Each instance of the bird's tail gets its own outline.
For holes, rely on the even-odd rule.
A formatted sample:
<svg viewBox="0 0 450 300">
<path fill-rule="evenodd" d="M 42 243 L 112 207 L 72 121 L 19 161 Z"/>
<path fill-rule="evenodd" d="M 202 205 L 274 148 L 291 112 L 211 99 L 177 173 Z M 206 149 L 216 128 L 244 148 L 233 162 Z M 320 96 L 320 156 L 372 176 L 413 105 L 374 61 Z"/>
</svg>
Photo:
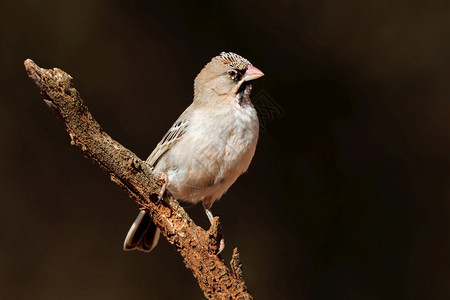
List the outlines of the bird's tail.
<svg viewBox="0 0 450 300">
<path fill-rule="evenodd" d="M 145 252 L 149 252 L 157 245 L 160 235 L 160 231 L 158 227 L 153 223 L 150 217 L 145 210 L 141 210 L 138 215 L 136 219 L 129 230 L 127 235 L 125 239 L 123 247 L 125 251 L 138 250 Z"/>
</svg>

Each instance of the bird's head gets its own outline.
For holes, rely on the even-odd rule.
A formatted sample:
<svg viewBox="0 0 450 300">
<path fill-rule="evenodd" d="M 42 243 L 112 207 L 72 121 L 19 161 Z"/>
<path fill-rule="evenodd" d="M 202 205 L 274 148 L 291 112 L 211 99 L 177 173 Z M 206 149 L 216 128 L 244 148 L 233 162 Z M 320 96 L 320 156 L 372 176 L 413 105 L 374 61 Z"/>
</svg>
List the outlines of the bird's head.
<svg viewBox="0 0 450 300">
<path fill-rule="evenodd" d="M 222 52 L 221 54 L 215 57 L 207 64 L 205 66 L 197 76 L 194 83 L 194 98 L 200 100 L 203 98 L 230 96 L 235 96 L 240 92 L 244 91 L 243 87 L 250 86 L 252 81 L 264 75 L 261 71 L 252 65 L 248 60 L 237 54 L 230 52 Z"/>
</svg>

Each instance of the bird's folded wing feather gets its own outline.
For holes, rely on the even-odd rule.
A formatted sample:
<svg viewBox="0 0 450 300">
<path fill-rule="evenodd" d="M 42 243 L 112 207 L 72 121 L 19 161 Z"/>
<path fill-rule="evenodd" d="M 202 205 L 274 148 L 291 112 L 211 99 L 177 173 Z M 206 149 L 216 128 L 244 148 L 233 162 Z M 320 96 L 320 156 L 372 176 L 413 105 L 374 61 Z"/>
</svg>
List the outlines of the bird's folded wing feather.
<svg viewBox="0 0 450 300">
<path fill-rule="evenodd" d="M 188 122 L 186 118 L 183 118 L 185 114 L 182 114 L 179 119 L 175 122 L 147 159 L 148 164 L 153 167 L 157 164 L 158 160 L 171 148 L 178 142 L 185 132 L 188 125 Z"/>
</svg>

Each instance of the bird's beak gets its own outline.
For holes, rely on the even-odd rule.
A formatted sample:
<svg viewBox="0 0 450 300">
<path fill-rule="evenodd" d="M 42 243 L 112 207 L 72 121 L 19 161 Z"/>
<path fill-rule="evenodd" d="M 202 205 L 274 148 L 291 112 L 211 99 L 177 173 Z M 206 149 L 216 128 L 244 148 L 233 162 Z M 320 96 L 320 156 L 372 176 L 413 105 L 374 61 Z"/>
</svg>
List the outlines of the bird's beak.
<svg viewBox="0 0 450 300">
<path fill-rule="evenodd" d="M 247 81 L 254 80 L 263 76 L 264 76 L 264 73 L 257 68 L 251 65 L 249 65 L 244 75 L 244 79 L 242 80 Z"/>
</svg>

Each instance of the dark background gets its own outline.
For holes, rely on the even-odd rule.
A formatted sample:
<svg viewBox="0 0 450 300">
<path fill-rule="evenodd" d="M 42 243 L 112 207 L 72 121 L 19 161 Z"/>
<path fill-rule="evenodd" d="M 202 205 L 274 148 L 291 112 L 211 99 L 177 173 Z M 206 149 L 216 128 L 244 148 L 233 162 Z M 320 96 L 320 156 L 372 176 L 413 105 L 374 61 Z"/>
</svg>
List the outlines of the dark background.
<svg viewBox="0 0 450 300">
<path fill-rule="evenodd" d="M 264 91 L 285 113 L 266 122 L 252 165 L 213 209 L 223 222 L 227 248 L 222 256 L 229 261 L 233 247 L 239 247 L 248 286 L 255 299 L 448 299 L 450 292 L 449 235 L 450 193 L 450 5 L 448 1 L 235 1 L 189 4 L 185 1 L 22 1 L 4 0 L 0 2 L 0 180 L 1 184 L 0 231 L 0 299 L 202 299 L 202 292 L 174 249 L 163 239 L 152 254 L 122 252 L 122 241 L 138 210 L 135 204 L 73 145 L 63 127 L 44 104 L 35 85 L 27 78 L 22 62 L 29 57 L 42 67 L 58 67 L 68 72 L 96 119 L 110 135 L 144 160 L 179 114 L 191 103 L 193 78 L 210 59 L 224 50 L 238 52 L 267 74 L 256 82 L 253 92 Z M 198 224 L 208 225 L 200 205 L 186 209 Z"/>
</svg>

